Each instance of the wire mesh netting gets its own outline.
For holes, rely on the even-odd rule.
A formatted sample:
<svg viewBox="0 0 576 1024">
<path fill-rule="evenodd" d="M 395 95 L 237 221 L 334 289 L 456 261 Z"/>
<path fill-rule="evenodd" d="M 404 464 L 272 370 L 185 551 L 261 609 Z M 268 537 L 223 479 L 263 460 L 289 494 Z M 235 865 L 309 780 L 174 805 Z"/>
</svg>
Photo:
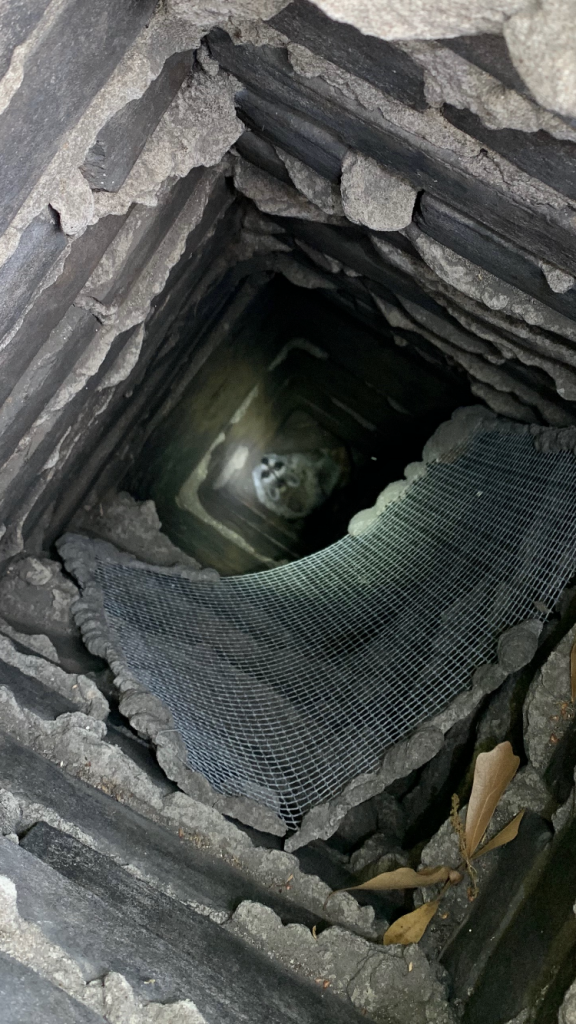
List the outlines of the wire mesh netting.
<svg viewBox="0 0 576 1024">
<path fill-rule="evenodd" d="M 413 484 L 403 499 L 387 506 L 366 535 L 346 538 L 297 562 L 255 574 L 195 582 L 154 569 L 96 560 L 96 577 L 103 590 L 106 620 L 135 678 L 167 704 L 185 743 L 190 765 L 222 793 L 247 796 L 277 811 L 290 827 L 296 827 L 306 810 L 337 794 L 355 775 L 375 768 L 385 749 L 444 706 L 470 683 L 474 668 L 494 657 L 499 633 L 523 619 L 539 617 L 537 601 L 551 606 L 576 568 L 576 458 L 570 452 L 538 452 L 529 433 L 491 431 L 475 436 L 458 460 L 430 465 L 425 476 Z"/>
</svg>

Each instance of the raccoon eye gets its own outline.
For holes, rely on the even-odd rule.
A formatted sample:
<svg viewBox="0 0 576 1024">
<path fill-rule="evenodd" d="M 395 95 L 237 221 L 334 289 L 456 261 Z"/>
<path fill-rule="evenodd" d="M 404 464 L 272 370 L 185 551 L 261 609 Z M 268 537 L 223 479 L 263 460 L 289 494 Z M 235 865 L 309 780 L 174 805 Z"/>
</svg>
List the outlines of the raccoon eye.
<svg viewBox="0 0 576 1024">
<path fill-rule="evenodd" d="M 263 469 L 261 473 L 261 478 L 263 479 L 267 479 L 269 478 L 271 474 L 269 469 Z"/>
</svg>

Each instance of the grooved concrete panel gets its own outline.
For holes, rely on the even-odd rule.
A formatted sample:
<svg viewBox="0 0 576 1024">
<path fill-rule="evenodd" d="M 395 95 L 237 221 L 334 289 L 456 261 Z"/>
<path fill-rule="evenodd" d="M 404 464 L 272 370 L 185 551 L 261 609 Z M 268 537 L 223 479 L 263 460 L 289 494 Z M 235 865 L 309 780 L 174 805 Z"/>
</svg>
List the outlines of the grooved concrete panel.
<svg viewBox="0 0 576 1024">
<path fill-rule="evenodd" d="M 69 996 L 62 990 L 13 958 L 0 951 L 0 1018 L 3 1024 L 30 1024 L 34 1021 L 40 1024 L 106 1024 L 102 1017 Z"/>
<path fill-rule="evenodd" d="M 55 282 L 44 291 L 40 302 L 36 303 L 26 316 L 10 344 L 0 354 L 0 404 L 5 401 L 21 375 L 52 332 L 61 321 L 75 298 L 124 222 L 127 215 L 113 215 L 102 218 L 86 230 L 82 236 L 73 242 L 62 272 Z"/>
<path fill-rule="evenodd" d="M 97 140 L 87 154 L 82 171 L 92 188 L 115 192 L 119 190 L 152 133 L 180 87 L 192 65 L 192 51 L 175 54 L 167 60 L 162 71 L 140 98 L 132 101 L 115 114 L 98 134 Z"/>
<path fill-rule="evenodd" d="M 460 130 L 484 143 L 491 149 L 499 153 L 512 163 L 531 176 L 535 177 L 570 199 L 576 199 L 576 142 L 565 140 L 559 140 L 542 130 L 530 133 L 508 128 L 495 129 L 486 127 L 480 117 L 468 110 L 454 107 L 447 104 L 443 108 L 443 113 L 447 120 Z"/>
<path fill-rule="evenodd" d="M 206 918 L 158 896 L 165 917 L 151 928 L 143 924 L 142 915 L 154 914 L 155 893 L 149 890 L 141 905 L 140 921 L 136 905 L 130 913 L 77 884 L 8 840 L 0 840 L 0 871 L 14 881 L 18 894 L 18 908 L 23 918 L 40 926 L 44 935 L 74 958 L 87 980 L 116 970 L 125 976 L 141 999 L 159 1003 L 191 998 L 208 1024 L 339 1024 L 356 1024 L 365 1019 L 348 1005 L 315 986 L 300 982 Z M 87 850 L 91 870 L 106 871 L 106 860 Z M 75 844 L 76 870 L 81 870 L 79 858 L 82 851 Z M 128 894 L 132 882 L 129 875 L 124 881 L 124 897 Z M 116 869 L 110 864 L 112 885 Z M 143 899 L 143 889 L 134 883 Z"/>
<path fill-rule="evenodd" d="M 15 48 L 21 45 L 40 20 L 51 0 L 37 0 L 33 3 L 28 0 L 3 0 L 3 8 L 0 17 L 0 78 L 6 73 L 9 67 Z"/>
<path fill-rule="evenodd" d="M 572 320 L 576 320 L 576 291 L 572 288 L 564 293 L 553 292 L 549 286 L 536 257 L 497 235 L 487 227 L 428 194 L 423 193 L 413 220 L 420 230 L 446 247 L 497 277 L 530 295 Z"/>
<path fill-rule="evenodd" d="M 56 217 L 48 207 L 44 212 L 35 218 L 22 233 L 19 244 L 12 256 L 0 268 L 0 338 L 11 329 L 31 298 L 35 289 L 67 244 L 66 237 L 60 228 Z"/>
<path fill-rule="evenodd" d="M 526 202 L 520 195 L 498 187 L 489 179 L 471 174 L 465 167 L 446 158 L 446 149 L 434 146 L 396 124 L 385 127 L 354 115 L 336 103 L 332 95 L 328 98 L 314 80 L 295 75 L 283 52 L 271 47 L 235 46 L 224 31 L 215 28 L 208 36 L 209 46 L 214 57 L 246 86 L 237 96 L 241 112 L 245 104 L 250 124 L 250 109 L 257 106 L 260 118 L 258 130 L 274 143 L 284 145 L 279 135 L 285 121 L 296 113 L 310 131 L 324 130 L 343 143 L 374 159 L 384 168 L 403 177 L 418 191 L 423 189 L 469 215 L 473 216 L 507 238 L 571 273 L 576 263 L 576 231 L 572 212 L 568 206 L 539 208 Z M 305 138 L 305 130 L 300 129 L 300 137 Z"/>
<path fill-rule="evenodd" d="M 422 70 L 409 55 L 384 40 L 362 33 L 351 25 L 331 20 L 314 5 L 306 0 L 296 0 L 270 20 L 269 24 L 292 40 L 368 82 L 399 100 L 419 110 L 425 109 L 427 105 L 424 94 L 424 76 Z"/>
<path fill-rule="evenodd" d="M 156 0 L 101 0 L 87 5 L 83 0 L 70 0 L 53 26 L 26 62 L 23 81 L 9 105 L 0 117 L 0 172 L 3 184 L 0 200 L 0 232 L 9 224 L 27 194 L 58 149 L 60 139 L 78 120 L 153 12 Z"/>
<path fill-rule="evenodd" d="M 118 862 L 131 863 L 144 878 L 160 879 L 169 885 L 174 897 L 184 902 L 202 904 L 209 911 L 230 914 L 241 900 L 248 900 L 265 903 L 284 919 L 313 926 L 318 919 L 293 903 L 289 905 L 283 896 L 252 881 L 226 862 L 151 821 L 96 789 L 64 772 L 52 763 L 0 732 L 0 786 L 29 801 L 42 803 L 65 820 L 75 822 L 84 834 L 91 837 L 98 849 L 107 853 Z"/>
</svg>

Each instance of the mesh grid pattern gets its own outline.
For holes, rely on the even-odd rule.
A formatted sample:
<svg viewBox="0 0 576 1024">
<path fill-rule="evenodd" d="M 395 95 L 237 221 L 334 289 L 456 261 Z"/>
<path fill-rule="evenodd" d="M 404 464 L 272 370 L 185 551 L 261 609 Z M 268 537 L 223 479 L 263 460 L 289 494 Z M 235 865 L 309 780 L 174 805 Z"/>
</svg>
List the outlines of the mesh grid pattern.
<svg viewBox="0 0 576 1024">
<path fill-rule="evenodd" d="M 167 704 L 186 745 L 190 766 L 204 775 L 219 792 L 251 797 L 276 811 L 293 828 L 306 810 L 337 794 L 357 774 L 374 769 L 385 748 L 439 710 L 468 685 L 474 668 L 494 658 L 499 633 L 525 618 L 538 618 L 536 600 L 551 606 L 576 568 L 576 457 L 566 452 L 540 453 L 527 433 L 491 431 L 476 436 L 456 462 L 432 464 L 401 500 L 387 507 L 366 535 L 344 538 L 320 552 L 274 570 L 196 583 L 155 570 L 97 561 L 96 575 L 104 593 L 105 615 L 134 676 Z"/>
</svg>

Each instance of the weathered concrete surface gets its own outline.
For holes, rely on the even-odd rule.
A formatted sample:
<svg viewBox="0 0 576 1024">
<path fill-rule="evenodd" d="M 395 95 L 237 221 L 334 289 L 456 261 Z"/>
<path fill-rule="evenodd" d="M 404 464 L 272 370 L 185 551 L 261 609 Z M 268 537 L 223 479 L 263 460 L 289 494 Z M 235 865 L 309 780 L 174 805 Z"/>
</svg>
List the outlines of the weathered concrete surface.
<svg viewBox="0 0 576 1024">
<path fill-rule="evenodd" d="M 558 1016 L 558 1024 L 575 1024 L 576 1020 L 576 981 L 570 987 L 566 993 Z"/>
<path fill-rule="evenodd" d="M 150 1004 L 138 998 L 124 976 L 112 970 L 96 981 L 87 981 L 82 955 L 77 960 L 44 934 L 41 928 L 22 917 L 19 912 L 16 887 L 11 879 L 2 874 L 0 881 L 0 986 L 5 986 L 4 1021 L 22 1021 L 30 1017 L 41 993 L 45 1001 L 39 1012 L 43 1021 L 62 1020 L 83 1024 L 105 1020 L 112 1024 L 204 1024 L 204 1018 L 191 1000 L 178 1001 L 167 1006 L 154 1002 Z M 21 979 L 26 981 L 28 998 L 24 1000 L 18 983 Z M 63 1016 L 55 1017 L 57 1008 Z M 28 1016 L 18 1016 L 19 1010 Z"/>
<path fill-rule="evenodd" d="M 261 958 L 208 919 L 175 906 L 181 925 L 187 920 L 188 942 L 194 948 L 195 970 L 190 970 L 190 958 L 182 947 L 176 929 L 170 932 L 158 925 L 144 928 L 137 918 L 96 896 L 7 840 L 0 840 L 0 864 L 3 875 L 2 918 L 11 943 L 20 958 L 37 959 L 46 972 L 62 963 L 65 986 L 85 998 L 84 982 L 115 972 L 124 975 L 134 993 L 134 1009 L 148 1001 L 168 1003 L 184 1000 L 192 1001 L 208 1024 L 237 1021 L 238 1010 L 260 1024 L 282 1024 L 291 1018 L 312 1024 L 347 1021 L 349 1010 L 336 999 L 299 982 Z M 227 963 L 227 985 L 223 985 L 215 966 Z M 129 1004 L 129 993 L 123 984 L 125 1000 Z"/>
<path fill-rule="evenodd" d="M 0 999 L 2 1003 L 3 1024 L 21 1024 L 28 1020 L 40 1020 L 45 1024 L 61 1024 L 65 1021 L 69 1024 L 105 1024 L 104 1018 L 68 995 L 61 987 L 46 980 L 36 971 L 25 966 L 17 959 L 0 951 Z"/>
<path fill-rule="evenodd" d="M 277 180 L 265 171 L 239 159 L 235 165 L 234 181 L 238 190 L 254 201 L 261 212 L 280 216 L 301 218 L 309 220 L 325 221 L 330 219 L 330 215 L 318 206 L 304 197 L 297 189 Z"/>
<path fill-rule="evenodd" d="M 389 40 L 419 38 L 430 39 L 484 32 L 498 32 L 507 18 L 526 6 L 526 0 L 499 0 L 495 4 L 487 0 L 482 0 L 472 5 L 465 0 L 445 1 L 436 4 L 433 0 L 410 0 L 406 4 L 400 0 L 382 5 L 367 4 L 360 0 L 316 0 L 318 6 L 330 17 L 353 25 L 365 34 Z"/>
<path fill-rule="evenodd" d="M 361 1012 L 380 1024 L 405 1024 L 406 1019 L 418 1024 L 453 1024 L 455 1018 L 446 1000 L 446 989 L 418 946 L 383 948 L 348 934 L 340 928 L 330 928 L 316 937 L 299 925 L 284 926 L 273 911 L 258 904 L 245 902 L 237 909 L 228 927 L 236 934 L 245 937 L 269 956 L 294 969 L 320 986 L 346 996 Z"/>
<path fill-rule="evenodd" d="M 541 620 L 534 619 L 525 621 L 505 631 L 499 638 L 497 651 L 499 667 L 507 674 L 517 671 L 530 663 L 537 651 L 543 624 Z"/>
<path fill-rule="evenodd" d="M 516 13 L 503 27 L 505 37 L 514 65 L 539 103 L 569 117 L 576 117 L 576 42 L 573 30 L 573 7 L 570 0 L 544 0 L 536 6 L 527 5 Z"/>
<path fill-rule="evenodd" d="M 45 558 L 28 557 L 12 564 L 0 580 L 0 613 L 11 622 L 31 631 L 62 635 L 79 635 L 71 613 L 71 605 L 79 596 L 78 589 L 69 578 L 64 576 L 60 565 L 55 561 Z"/>
<path fill-rule="evenodd" d="M 574 715 L 571 703 L 570 676 L 570 653 L 576 638 L 576 627 L 573 627 L 552 652 L 533 680 L 527 695 L 524 707 L 524 741 L 530 762 L 540 775 L 544 776 L 562 741 L 569 742 L 574 722 Z"/>
<path fill-rule="evenodd" d="M 343 208 L 348 219 L 354 223 L 362 224 L 376 231 L 397 231 L 407 226 L 411 221 L 417 193 L 407 181 L 386 171 L 374 160 L 354 151 L 350 151 L 343 160 L 341 188 Z"/>
<path fill-rule="evenodd" d="M 90 509 L 81 509 L 71 522 L 71 528 L 108 541 L 121 549 L 150 564 L 170 566 L 180 564 L 199 569 L 198 563 L 183 551 L 176 547 L 162 531 L 162 526 L 153 500 L 138 502 L 125 491 L 113 495 L 107 500 Z"/>
<path fill-rule="evenodd" d="M 93 189 L 103 189 L 107 191 L 118 191 L 162 116 L 180 88 L 185 77 L 192 70 L 193 56 L 191 51 L 175 54 L 168 59 L 160 75 L 154 80 L 140 99 L 131 101 L 100 130 L 96 141 L 87 154 L 82 169 L 84 175 Z"/>
</svg>

